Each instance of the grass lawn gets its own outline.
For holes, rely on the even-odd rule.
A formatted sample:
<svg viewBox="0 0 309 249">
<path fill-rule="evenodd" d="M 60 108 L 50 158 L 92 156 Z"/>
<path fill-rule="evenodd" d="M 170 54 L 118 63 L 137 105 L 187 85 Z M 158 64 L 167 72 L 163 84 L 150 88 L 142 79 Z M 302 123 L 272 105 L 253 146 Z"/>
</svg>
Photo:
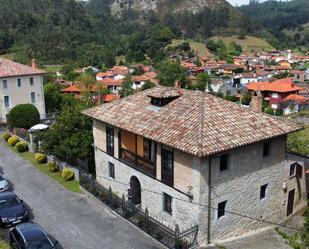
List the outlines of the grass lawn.
<svg viewBox="0 0 309 249">
<path fill-rule="evenodd" d="M 6 145 L 8 147 L 24 159 L 28 161 L 35 167 L 42 172 L 55 180 L 60 184 L 69 190 L 76 193 L 80 192 L 79 184 L 76 180 L 70 181 L 66 181 L 64 180 L 59 172 L 55 172 L 55 173 L 49 171 L 47 164 L 39 164 L 34 158 L 32 153 L 28 152 L 20 153 L 16 152 L 14 148 L 10 146 L 9 145 L 8 143 L 4 142 Z"/>
<path fill-rule="evenodd" d="M 6 242 L 2 240 L 0 240 L 0 249 L 11 249 L 11 246 Z"/>
<path fill-rule="evenodd" d="M 197 53 L 199 57 L 206 57 L 213 56 L 208 50 L 206 47 L 205 43 L 202 43 L 189 40 L 173 39 L 171 44 L 167 46 L 175 47 L 179 45 L 184 42 L 188 42 L 189 43 L 191 48 Z"/>
<path fill-rule="evenodd" d="M 294 133 L 293 133 L 288 136 L 288 140 L 287 145 L 289 151 L 297 153 L 302 155 L 309 156 L 309 125 L 305 125 L 304 128 L 304 130 Z"/>
<path fill-rule="evenodd" d="M 45 65 L 42 69 L 49 73 L 56 73 L 62 69 L 62 66 L 60 65 Z"/>
</svg>

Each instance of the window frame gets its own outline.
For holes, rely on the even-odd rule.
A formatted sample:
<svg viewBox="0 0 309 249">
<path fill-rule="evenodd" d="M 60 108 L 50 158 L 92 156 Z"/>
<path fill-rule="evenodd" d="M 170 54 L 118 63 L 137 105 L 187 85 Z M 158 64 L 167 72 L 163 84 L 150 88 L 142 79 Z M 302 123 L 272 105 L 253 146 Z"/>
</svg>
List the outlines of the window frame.
<svg viewBox="0 0 309 249">
<path fill-rule="evenodd" d="M 36 100 L 36 93 L 34 92 L 30 92 L 30 100 L 32 104 L 36 104 L 37 103 Z"/>
<path fill-rule="evenodd" d="M 8 80 L 7 79 L 3 79 L 2 82 L 2 89 L 4 90 L 8 90 Z M 6 86 L 6 87 L 3 86 L 7 85 Z"/>
<path fill-rule="evenodd" d="M 30 87 L 33 87 L 34 85 L 34 77 L 30 77 L 29 80 Z"/>
<path fill-rule="evenodd" d="M 219 169 L 220 172 L 224 172 L 228 170 L 230 167 L 230 154 L 225 154 L 220 156 Z M 227 158 L 225 160 L 225 165 L 223 165 L 223 158 Z"/>
<path fill-rule="evenodd" d="M 106 125 L 106 153 L 114 157 L 115 149 L 115 140 L 114 142 L 115 136 L 114 127 Z"/>
<path fill-rule="evenodd" d="M 217 219 L 219 219 L 225 216 L 226 214 L 226 210 L 227 200 L 224 201 L 220 202 L 219 202 L 217 206 Z M 222 208 L 221 205 L 224 205 Z"/>
<path fill-rule="evenodd" d="M 263 143 L 263 147 L 262 154 L 263 158 L 269 157 L 271 154 L 271 141 L 266 141 Z M 265 150 L 266 148 L 265 146 L 267 145 L 267 151 Z"/>
<path fill-rule="evenodd" d="M 161 148 L 161 169 L 162 167 L 161 174 L 161 182 L 171 187 L 175 186 L 174 185 L 174 150 L 173 148 L 169 148 L 162 145 Z M 168 158 L 168 154 L 171 154 L 171 167 L 168 167 L 169 165 L 168 161 L 167 163 Z M 171 174 L 166 175 L 169 171 Z M 165 154 L 167 158 L 165 160 Z"/>
<path fill-rule="evenodd" d="M 114 179 L 115 179 L 115 164 L 111 162 L 108 162 L 108 177 Z"/>
<path fill-rule="evenodd" d="M 17 78 L 17 87 L 20 88 L 22 87 L 22 82 L 21 78 Z"/>
<path fill-rule="evenodd" d="M 264 185 L 260 186 L 260 197 L 259 195 L 260 200 L 265 200 L 267 196 L 267 192 L 268 186 L 270 184 L 262 184 Z"/>
<path fill-rule="evenodd" d="M 163 211 L 171 215 L 173 214 L 173 197 L 169 195 L 168 194 L 163 192 Z"/>
<path fill-rule="evenodd" d="M 7 109 L 11 107 L 11 103 L 10 96 L 9 95 L 5 95 L 4 98 L 4 105 L 5 109 Z M 5 98 L 6 100 L 6 96 L 8 98 L 8 102 L 6 102 Z M 5 104 L 8 103 L 8 106 Z"/>
</svg>

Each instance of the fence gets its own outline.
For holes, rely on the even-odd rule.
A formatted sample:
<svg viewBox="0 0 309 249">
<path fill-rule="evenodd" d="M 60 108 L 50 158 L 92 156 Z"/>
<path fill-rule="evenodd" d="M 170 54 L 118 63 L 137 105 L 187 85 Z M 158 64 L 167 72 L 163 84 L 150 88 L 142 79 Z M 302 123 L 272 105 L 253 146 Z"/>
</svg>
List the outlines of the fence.
<svg viewBox="0 0 309 249">
<path fill-rule="evenodd" d="M 102 186 L 97 184 L 92 176 L 80 170 L 79 175 L 80 185 L 123 217 L 163 244 L 169 248 L 182 249 L 187 249 L 192 248 L 197 245 L 198 226 L 194 227 L 183 232 L 180 232 L 177 224 L 174 229 L 168 227 L 150 215 L 147 208 L 144 210 L 140 209 L 130 202 L 125 200 L 124 194 L 121 199 L 112 192 L 111 188 L 107 189 Z"/>
</svg>

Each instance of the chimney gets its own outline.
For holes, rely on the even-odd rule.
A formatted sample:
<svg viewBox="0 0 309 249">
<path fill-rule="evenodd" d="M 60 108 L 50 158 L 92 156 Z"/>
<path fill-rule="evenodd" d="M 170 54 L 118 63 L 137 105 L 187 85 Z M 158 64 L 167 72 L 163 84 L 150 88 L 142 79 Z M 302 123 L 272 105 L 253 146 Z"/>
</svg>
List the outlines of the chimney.
<svg viewBox="0 0 309 249">
<path fill-rule="evenodd" d="M 33 69 L 37 69 L 37 60 L 36 59 L 32 59 L 31 62 L 31 66 Z"/>
<path fill-rule="evenodd" d="M 252 95 L 251 106 L 251 108 L 253 111 L 261 113 L 262 111 L 263 97 L 260 91 L 254 91 Z"/>
</svg>

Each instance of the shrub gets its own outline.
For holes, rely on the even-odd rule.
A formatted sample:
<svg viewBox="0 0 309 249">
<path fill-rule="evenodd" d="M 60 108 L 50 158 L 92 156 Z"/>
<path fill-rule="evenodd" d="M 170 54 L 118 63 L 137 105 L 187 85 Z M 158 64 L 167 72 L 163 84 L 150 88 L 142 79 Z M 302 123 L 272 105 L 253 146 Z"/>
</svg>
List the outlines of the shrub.
<svg viewBox="0 0 309 249">
<path fill-rule="evenodd" d="M 25 142 L 19 142 L 17 143 L 16 143 L 15 147 L 17 151 L 21 153 L 24 152 L 28 151 L 29 147 L 28 149 L 28 144 Z"/>
<path fill-rule="evenodd" d="M 59 170 L 55 162 L 49 162 L 51 163 L 47 163 L 49 164 L 47 165 L 50 172 L 58 172 Z"/>
<path fill-rule="evenodd" d="M 10 129 L 15 128 L 23 128 L 28 129 L 37 124 L 40 122 L 40 116 L 39 112 L 35 106 L 31 104 L 21 104 L 16 106 L 9 112 L 9 113 L 7 117 L 7 122 Z"/>
<path fill-rule="evenodd" d="M 5 141 L 9 141 L 8 140 L 11 136 L 9 133 L 5 132 L 5 134 L 4 132 L 2 136 Z"/>
<path fill-rule="evenodd" d="M 71 169 L 67 168 L 64 168 L 61 173 L 62 177 L 65 181 L 69 181 L 74 180 L 74 173 Z"/>
<path fill-rule="evenodd" d="M 15 136 L 13 136 L 8 139 L 8 143 L 13 147 L 19 142 L 19 138 Z"/>
<path fill-rule="evenodd" d="M 47 156 L 45 154 L 41 153 L 36 153 L 34 156 L 35 159 L 38 163 L 43 164 L 47 162 Z"/>
</svg>

